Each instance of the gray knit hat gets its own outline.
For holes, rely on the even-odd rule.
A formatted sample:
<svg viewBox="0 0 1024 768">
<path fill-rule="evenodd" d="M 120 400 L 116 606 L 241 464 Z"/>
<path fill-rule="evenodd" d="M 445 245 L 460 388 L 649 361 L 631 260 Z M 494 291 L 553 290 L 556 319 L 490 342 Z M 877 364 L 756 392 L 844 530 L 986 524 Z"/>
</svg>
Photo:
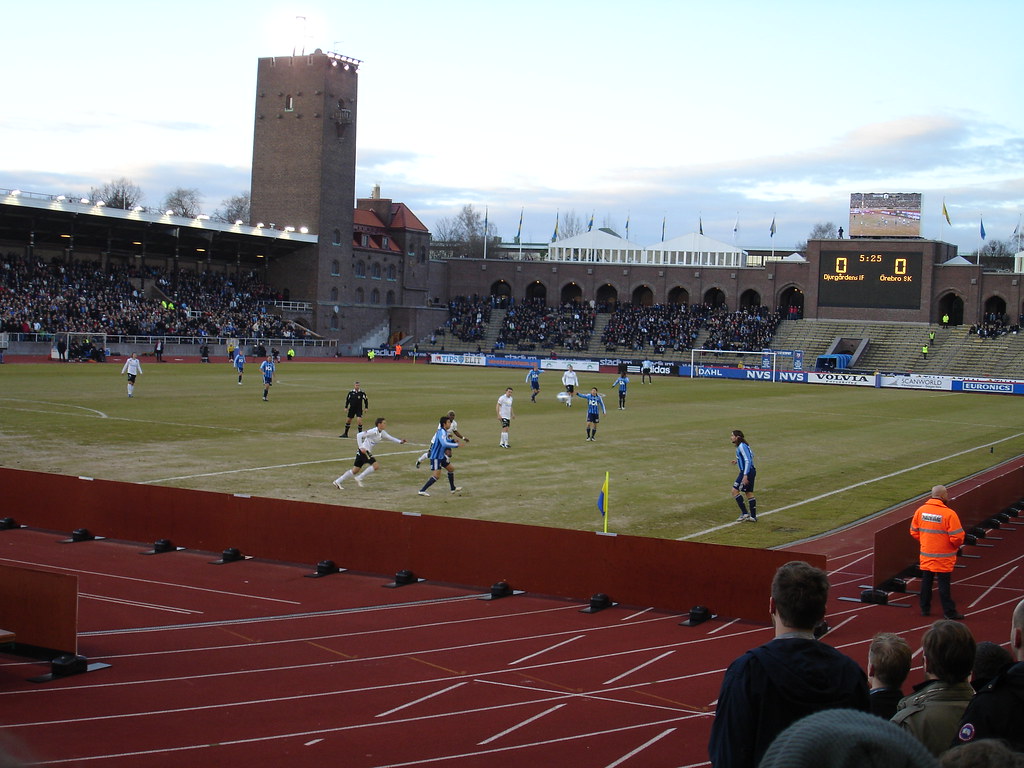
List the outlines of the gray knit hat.
<svg viewBox="0 0 1024 768">
<path fill-rule="evenodd" d="M 851 709 L 828 709 L 797 721 L 777 736 L 764 755 L 758 768 L 938 768 L 939 763 L 917 739 L 890 722 L 875 715 Z"/>
</svg>

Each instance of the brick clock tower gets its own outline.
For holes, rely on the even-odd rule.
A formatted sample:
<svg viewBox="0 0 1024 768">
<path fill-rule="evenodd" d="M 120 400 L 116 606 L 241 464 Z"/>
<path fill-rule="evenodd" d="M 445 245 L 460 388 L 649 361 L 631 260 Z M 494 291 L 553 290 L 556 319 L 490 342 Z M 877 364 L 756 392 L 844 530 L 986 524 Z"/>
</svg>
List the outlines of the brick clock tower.
<svg viewBox="0 0 1024 768">
<path fill-rule="evenodd" d="M 268 254 L 267 273 L 269 282 L 286 290 L 290 299 L 315 301 L 313 316 L 306 320 L 321 334 L 334 336 L 338 326 L 336 307 L 349 296 L 348 274 L 352 261 L 355 194 L 357 101 L 359 60 L 317 50 L 311 54 L 258 59 L 258 67 L 251 186 L 251 223 L 282 229 L 289 227 L 318 236 L 316 245 L 276 260 L 271 247 Z"/>
</svg>

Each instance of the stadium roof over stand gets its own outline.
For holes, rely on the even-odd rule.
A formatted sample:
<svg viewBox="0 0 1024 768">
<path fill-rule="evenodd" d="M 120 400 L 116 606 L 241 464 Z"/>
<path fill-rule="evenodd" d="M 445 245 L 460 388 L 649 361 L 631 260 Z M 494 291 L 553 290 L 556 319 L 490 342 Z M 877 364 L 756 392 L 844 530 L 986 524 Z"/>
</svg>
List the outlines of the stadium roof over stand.
<svg viewBox="0 0 1024 768">
<path fill-rule="evenodd" d="M 0 241 L 27 244 L 50 250 L 71 248 L 102 252 L 117 256 L 172 257 L 249 263 L 269 255 L 283 256 L 316 243 L 317 236 L 283 229 L 216 222 L 203 215 L 195 219 L 144 210 L 122 210 L 66 197 L 0 190 Z"/>
</svg>

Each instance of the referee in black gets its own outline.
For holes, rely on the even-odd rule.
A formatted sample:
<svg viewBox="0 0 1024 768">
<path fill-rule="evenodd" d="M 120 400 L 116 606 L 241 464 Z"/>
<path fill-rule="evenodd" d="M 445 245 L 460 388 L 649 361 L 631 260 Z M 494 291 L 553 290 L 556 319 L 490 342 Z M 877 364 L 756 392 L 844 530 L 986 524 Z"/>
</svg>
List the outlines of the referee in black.
<svg viewBox="0 0 1024 768">
<path fill-rule="evenodd" d="M 369 401 L 365 392 L 361 390 L 359 381 L 355 381 L 353 389 L 348 392 L 345 401 L 345 407 L 347 410 L 347 417 L 343 434 L 338 437 L 348 438 L 350 426 L 353 418 L 356 420 L 357 430 L 357 434 L 362 431 L 362 420 L 364 409 L 368 409 L 369 405 Z"/>
</svg>

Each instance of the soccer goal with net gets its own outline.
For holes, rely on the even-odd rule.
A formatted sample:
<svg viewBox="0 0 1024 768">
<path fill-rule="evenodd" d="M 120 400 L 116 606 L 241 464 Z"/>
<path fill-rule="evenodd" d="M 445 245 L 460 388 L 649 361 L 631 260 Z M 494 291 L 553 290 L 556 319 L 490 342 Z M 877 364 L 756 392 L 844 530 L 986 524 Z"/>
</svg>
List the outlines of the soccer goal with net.
<svg viewBox="0 0 1024 768">
<path fill-rule="evenodd" d="M 67 360 L 97 360 L 97 351 L 101 359 L 106 357 L 109 353 L 107 346 L 107 334 L 101 333 L 68 332 L 62 335 L 67 346 L 65 354 Z M 54 340 L 51 350 L 51 359 L 60 359 L 58 347 L 60 336 Z"/>
<path fill-rule="evenodd" d="M 690 363 L 690 378 L 697 378 L 715 376 L 714 369 L 726 368 L 770 370 L 772 382 L 777 379 L 777 363 L 778 353 L 771 351 L 742 351 L 703 349 L 692 349 Z"/>
</svg>

